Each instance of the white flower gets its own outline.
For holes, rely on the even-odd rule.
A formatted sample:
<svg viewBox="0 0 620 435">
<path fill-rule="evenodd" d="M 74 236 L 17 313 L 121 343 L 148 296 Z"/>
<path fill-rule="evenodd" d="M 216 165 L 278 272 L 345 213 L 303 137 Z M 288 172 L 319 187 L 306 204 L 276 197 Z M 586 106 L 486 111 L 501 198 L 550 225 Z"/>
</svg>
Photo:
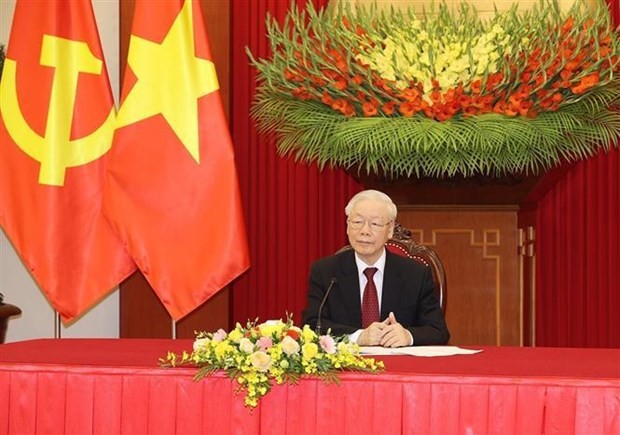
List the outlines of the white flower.
<svg viewBox="0 0 620 435">
<path fill-rule="evenodd" d="M 253 353 L 254 349 L 254 345 L 250 339 L 246 338 L 242 338 L 239 342 L 239 349 L 243 352 L 247 354 Z"/>
<path fill-rule="evenodd" d="M 262 351 L 257 351 L 250 355 L 250 361 L 253 367 L 262 372 L 266 372 L 270 368 L 272 361 L 270 356 L 266 353 Z"/>
<path fill-rule="evenodd" d="M 202 349 L 206 348 L 206 347 L 211 340 L 210 339 L 205 337 L 206 338 L 198 338 L 194 341 L 193 346 L 193 351 L 199 351 Z"/>
<path fill-rule="evenodd" d="M 291 355 L 298 354 L 300 349 L 299 343 L 291 337 L 287 336 L 282 340 L 281 344 L 282 350 L 285 354 L 290 356 Z"/>
</svg>

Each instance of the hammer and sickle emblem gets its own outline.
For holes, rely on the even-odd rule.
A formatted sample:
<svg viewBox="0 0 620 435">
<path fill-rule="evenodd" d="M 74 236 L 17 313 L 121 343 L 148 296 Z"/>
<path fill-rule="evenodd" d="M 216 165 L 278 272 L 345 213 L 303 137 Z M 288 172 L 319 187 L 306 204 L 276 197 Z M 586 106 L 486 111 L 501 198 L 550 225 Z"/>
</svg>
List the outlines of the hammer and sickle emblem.
<svg viewBox="0 0 620 435">
<path fill-rule="evenodd" d="M 115 112 L 113 107 L 105 120 L 95 131 L 84 137 L 74 140 L 70 139 L 79 73 L 101 74 L 102 62 L 93 55 L 86 43 L 44 34 L 39 64 L 55 68 L 44 138 L 32 130 L 25 119 L 20 108 L 16 85 L 16 60 L 5 59 L 3 75 L 0 85 L 0 108 L 7 131 L 17 145 L 29 156 L 40 163 L 39 183 L 54 186 L 63 186 L 67 168 L 86 164 L 99 158 L 111 148 L 114 131 Z"/>
</svg>

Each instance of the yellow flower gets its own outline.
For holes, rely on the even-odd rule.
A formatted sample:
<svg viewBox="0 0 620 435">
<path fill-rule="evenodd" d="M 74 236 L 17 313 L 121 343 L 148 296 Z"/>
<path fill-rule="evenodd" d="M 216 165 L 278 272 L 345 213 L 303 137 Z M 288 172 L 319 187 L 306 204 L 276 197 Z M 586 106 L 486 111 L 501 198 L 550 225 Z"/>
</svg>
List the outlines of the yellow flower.
<svg viewBox="0 0 620 435">
<path fill-rule="evenodd" d="M 238 327 L 231 331 L 228 335 L 228 339 L 233 342 L 237 343 L 238 342 L 243 338 L 244 334 L 239 328 L 239 324 L 237 324 Z"/>
<path fill-rule="evenodd" d="M 310 342 L 316 339 L 317 337 L 316 333 L 307 325 L 304 325 L 302 332 L 302 337 L 304 342 Z"/>
<path fill-rule="evenodd" d="M 303 359 L 306 360 L 310 360 L 315 358 L 318 352 L 318 348 L 317 344 L 313 343 L 307 343 L 303 345 L 302 350 Z"/>
<path fill-rule="evenodd" d="M 222 358 L 225 354 L 233 351 L 234 350 L 233 346 L 229 343 L 225 341 L 218 343 L 215 348 L 215 354 L 218 358 Z"/>
</svg>

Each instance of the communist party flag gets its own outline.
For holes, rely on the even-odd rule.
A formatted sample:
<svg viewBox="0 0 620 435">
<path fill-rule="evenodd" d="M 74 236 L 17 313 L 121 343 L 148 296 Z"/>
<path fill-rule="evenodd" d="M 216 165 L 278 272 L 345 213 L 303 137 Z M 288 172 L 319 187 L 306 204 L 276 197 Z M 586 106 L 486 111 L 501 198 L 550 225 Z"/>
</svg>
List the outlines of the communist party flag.
<svg viewBox="0 0 620 435">
<path fill-rule="evenodd" d="M 77 317 L 105 296 L 123 279 L 135 270 L 135 265 L 102 214 L 102 200 L 107 154 L 111 147 L 114 133 L 115 108 L 90 0 L 69 1 L 17 0 L 0 87 L 0 223 L 26 266 L 52 305 L 66 323 Z"/>
<path fill-rule="evenodd" d="M 127 247 L 132 257 L 174 320 L 180 319 L 227 285 L 249 267 L 249 256 L 232 144 L 219 93 L 219 86 L 198 1 L 182 0 L 158 1 L 136 0 L 134 18 L 115 136 L 104 196 L 104 212 Z"/>
</svg>

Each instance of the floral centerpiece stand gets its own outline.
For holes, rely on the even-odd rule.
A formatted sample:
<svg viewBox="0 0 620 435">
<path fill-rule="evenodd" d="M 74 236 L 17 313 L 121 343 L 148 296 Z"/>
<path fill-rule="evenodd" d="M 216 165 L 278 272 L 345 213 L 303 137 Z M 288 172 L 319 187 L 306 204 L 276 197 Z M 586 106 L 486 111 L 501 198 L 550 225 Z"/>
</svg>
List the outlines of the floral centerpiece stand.
<svg viewBox="0 0 620 435">
<path fill-rule="evenodd" d="M 249 322 L 245 327 L 239 324 L 229 333 L 221 329 L 214 333 L 204 332 L 198 333 L 191 352 L 184 352 L 181 356 L 171 352 L 159 361 L 163 366 L 194 365 L 198 369 L 195 378 L 198 381 L 217 371 L 224 370 L 236 385 L 235 391 L 244 393 L 244 404 L 250 408 L 256 407 L 260 399 L 270 391 L 274 384 L 297 384 L 302 377 L 318 377 L 328 382 L 338 383 L 338 374 L 344 371 L 359 371 L 373 373 L 384 369 L 383 363 L 362 356 L 357 345 L 349 342 L 347 337 L 333 337 L 328 334 L 318 336 L 307 324 L 302 328 L 295 326 L 290 316 L 285 323 L 280 320 L 261 323 Z"/>
<path fill-rule="evenodd" d="M 250 58 L 258 70 L 259 87 L 252 113 L 260 130 L 275 135 L 280 153 L 305 161 L 343 167 L 368 187 L 390 188 L 395 183 L 401 197 L 408 182 L 416 192 L 400 203 L 449 203 L 456 197 L 462 203 L 520 204 L 542 175 L 617 144 L 620 136 L 620 80 L 620 39 L 612 24 L 607 6 L 602 1 L 586 2 L 579 0 L 567 11 L 562 11 L 555 0 L 543 0 L 524 13 L 517 4 L 487 20 L 481 19 L 473 7 L 464 2 L 453 9 L 444 3 L 419 13 L 373 6 L 367 8 L 334 2 L 325 10 L 315 10 L 310 2 L 304 12 L 293 7 L 282 26 L 270 18 L 266 19 L 272 57 L 265 59 Z M 435 191 L 425 196 L 423 192 L 431 185 Z"/>
</svg>

